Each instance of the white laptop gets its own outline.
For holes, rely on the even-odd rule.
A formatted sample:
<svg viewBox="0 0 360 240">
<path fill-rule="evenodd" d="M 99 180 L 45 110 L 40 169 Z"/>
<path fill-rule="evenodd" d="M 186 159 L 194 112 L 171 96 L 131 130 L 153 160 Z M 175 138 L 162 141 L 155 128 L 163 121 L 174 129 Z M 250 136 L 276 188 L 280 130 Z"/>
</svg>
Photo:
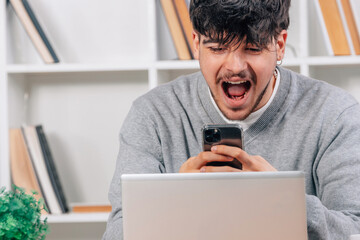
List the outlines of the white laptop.
<svg viewBox="0 0 360 240">
<path fill-rule="evenodd" d="M 248 240 L 302 240 L 307 239 L 307 230 L 305 196 L 304 175 L 300 172 L 252 172 L 250 173 L 210 173 L 138 174 L 122 175 L 122 192 L 124 240 L 237 240 L 241 239 Z"/>
</svg>

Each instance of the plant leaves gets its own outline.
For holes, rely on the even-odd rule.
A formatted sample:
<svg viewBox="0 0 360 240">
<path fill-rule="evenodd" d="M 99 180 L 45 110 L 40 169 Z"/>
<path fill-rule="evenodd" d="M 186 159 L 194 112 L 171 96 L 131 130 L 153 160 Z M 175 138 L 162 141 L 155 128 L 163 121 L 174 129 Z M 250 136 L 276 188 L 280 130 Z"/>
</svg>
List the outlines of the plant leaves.
<svg viewBox="0 0 360 240">
<path fill-rule="evenodd" d="M 49 233 L 49 228 L 47 223 L 47 219 L 43 220 L 41 218 L 41 210 L 45 207 L 43 199 L 38 201 L 34 198 L 36 192 L 31 195 L 30 194 L 26 194 L 24 189 L 13 185 L 13 190 L 5 191 L 5 188 L 1 188 L 0 193 L 0 239 L 45 239 L 45 236 Z"/>
</svg>

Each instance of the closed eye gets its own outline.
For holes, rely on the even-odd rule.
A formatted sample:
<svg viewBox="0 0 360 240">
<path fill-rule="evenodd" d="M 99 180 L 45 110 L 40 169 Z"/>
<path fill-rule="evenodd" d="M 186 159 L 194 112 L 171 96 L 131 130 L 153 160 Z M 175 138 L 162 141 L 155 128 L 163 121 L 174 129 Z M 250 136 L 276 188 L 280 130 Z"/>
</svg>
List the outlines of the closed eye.
<svg viewBox="0 0 360 240">
<path fill-rule="evenodd" d="M 218 53 L 222 52 L 226 50 L 226 48 L 220 47 L 209 47 L 209 49 L 213 52 Z"/>
<path fill-rule="evenodd" d="M 254 53 L 259 52 L 260 52 L 263 50 L 260 48 L 247 48 L 245 49 L 252 52 L 256 52 Z"/>
</svg>

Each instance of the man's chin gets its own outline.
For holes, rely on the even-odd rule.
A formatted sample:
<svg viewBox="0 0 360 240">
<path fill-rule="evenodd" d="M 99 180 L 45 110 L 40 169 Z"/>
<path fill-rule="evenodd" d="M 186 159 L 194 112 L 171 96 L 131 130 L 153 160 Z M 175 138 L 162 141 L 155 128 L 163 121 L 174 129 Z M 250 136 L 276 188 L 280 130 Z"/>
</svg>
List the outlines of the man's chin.
<svg viewBox="0 0 360 240">
<path fill-rule="evenodd" d="M 229 99 L 224 99 L 223 105 L 220 109 L 221 111 L 227 119 L 232 120 L 243 120 L 247 118 L 250 114 L 252 109 L 249 105 L 247 100 L 249 100 L 247 97 L 246 99 L 242 99 L 239 101 L 235 101 L 233 100 L 229 101 Z"/>
<path fill-rule="evenodd" d="M 249 110 L 245 109 L 241 110 L 237 110 L 227 109 L 226 111 L 222 111 L 224 115 L 227 119 L 236 121 L 237 120 L 243 120 L 247 118 L 250 114 L 251 112 Z"/>
</svg>

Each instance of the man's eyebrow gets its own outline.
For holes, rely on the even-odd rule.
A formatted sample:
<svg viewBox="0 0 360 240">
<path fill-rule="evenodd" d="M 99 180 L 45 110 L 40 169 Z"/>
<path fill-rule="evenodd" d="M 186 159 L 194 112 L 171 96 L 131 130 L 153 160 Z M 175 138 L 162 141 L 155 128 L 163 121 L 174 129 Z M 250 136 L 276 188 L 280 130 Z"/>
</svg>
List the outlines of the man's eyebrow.
<svg viewBox="0 0 360 240">
<path fill-rule="evenodd" d="M 211 38 L 207 39 L 203 39 L 202 42 L 203 44 L 214 43 L 219 43 L 219 41 L 214 39 L 209 39 Z"/>
</svg>

